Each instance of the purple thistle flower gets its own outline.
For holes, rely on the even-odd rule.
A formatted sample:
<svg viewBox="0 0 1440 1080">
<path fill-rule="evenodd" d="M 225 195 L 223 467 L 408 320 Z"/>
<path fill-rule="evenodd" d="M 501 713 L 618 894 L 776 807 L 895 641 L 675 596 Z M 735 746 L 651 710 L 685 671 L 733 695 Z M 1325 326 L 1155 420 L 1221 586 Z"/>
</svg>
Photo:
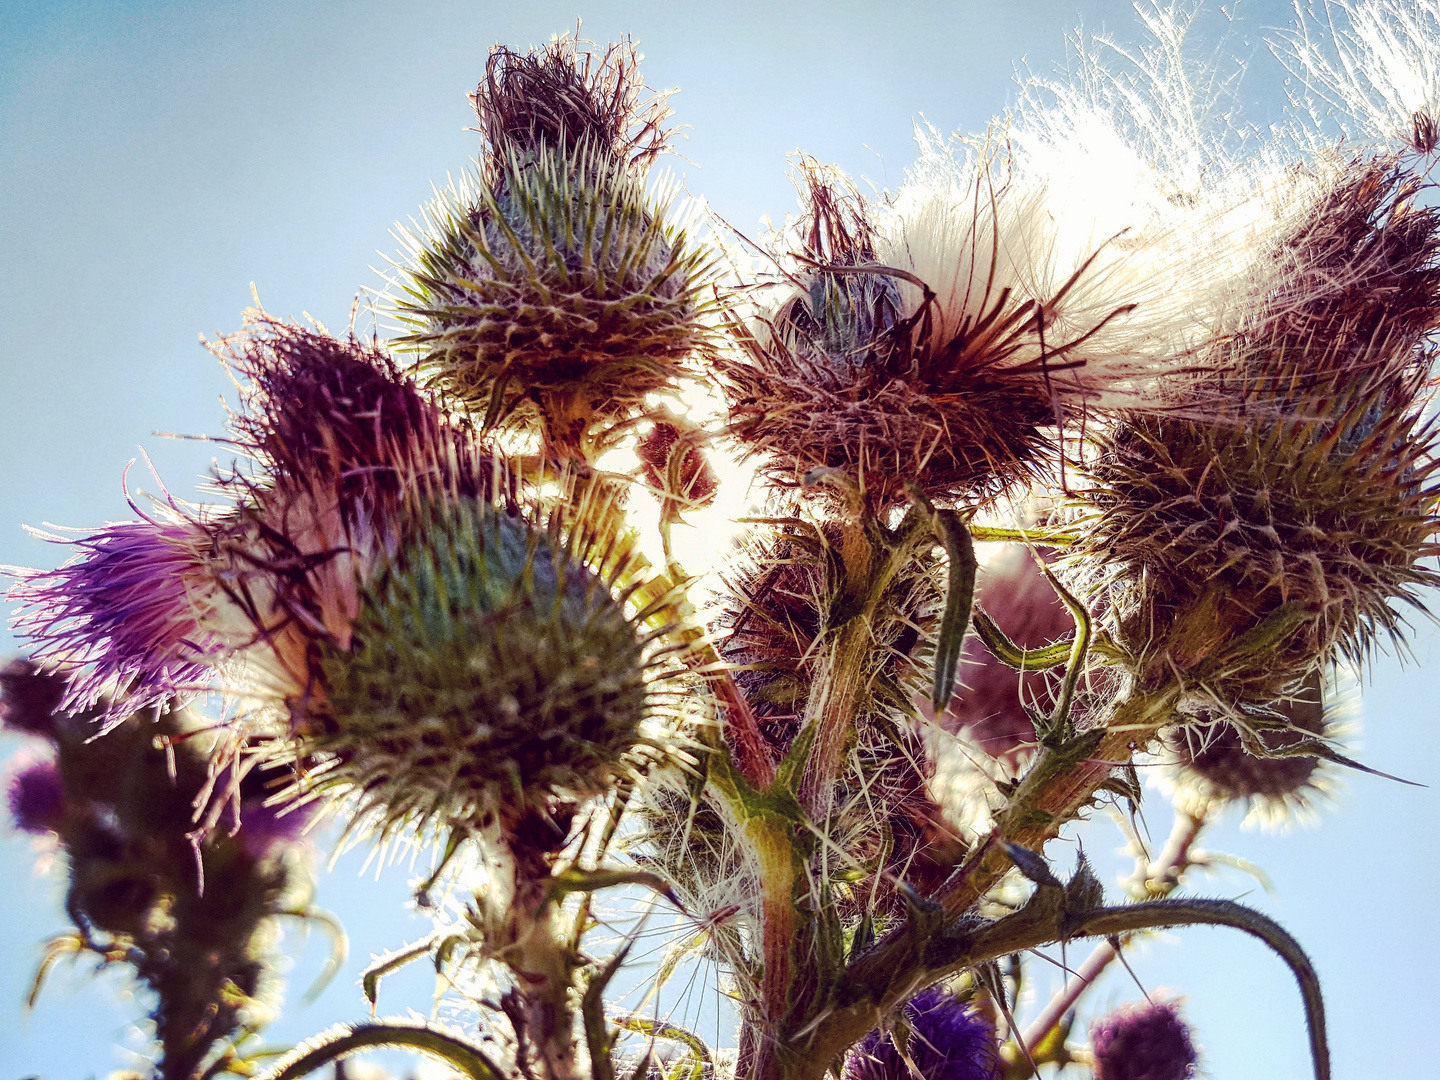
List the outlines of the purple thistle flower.
<svg viewBox="0 0 1440 1080">
<path fill-rule="evenodd" d="M 72 542 L 84 552 L 54 571 L 16 571 L 17 581 L 8 595 L 23 606 L 15 621 L 17 630 L 38 645 L 34 656 L 86 671 L 73 675 L 61 706 L 73 713 L 91 707 L 111 688 L 123 696 L 104 714 L 107 721 L 193 693 L 210 681 L 217 641 L 198 626 L 212 600 L 207 599 L 205 557 L 212 540 L 202 526 L 186 520 L 163 523 L 150 520 L 111 523 L 87 538 Z"/>
<path fill-rule="evenodd" d="M 11 815 L 17 827 L 25 832 L 40 834 L 54 831 L 64 814 L 65 802 L 64 786 L 56 761 L 48 757 L 25 764 L 11 775 L 8 787 L 8 803 Z"/>
<path fill-rule="evenodd" d="M 919 994 L 904 1007 L 904 1015 L 910 1026 L 907 1054 L 925 1080 L 993 1080 L 1000 1066 L 994 1032 L 989 1022 L 940 989 L 933 988 Z M 914 1080 L 890 1035 L 877 1028 L 871 1031 L 849 1055 L 846 1067 L 846 1080 Z"/>
<path fill-rule="evenodd" d="M 1180 1018 L 1178 1005 L 1172 1002 L 1129 1004 L 1093 1024 L 1090 1031 L 1094 1061 L 1095 1080 L 1187 1080 L 1194 1075 L 1197 1057 L 1187 1026 Z"/>
</svg>

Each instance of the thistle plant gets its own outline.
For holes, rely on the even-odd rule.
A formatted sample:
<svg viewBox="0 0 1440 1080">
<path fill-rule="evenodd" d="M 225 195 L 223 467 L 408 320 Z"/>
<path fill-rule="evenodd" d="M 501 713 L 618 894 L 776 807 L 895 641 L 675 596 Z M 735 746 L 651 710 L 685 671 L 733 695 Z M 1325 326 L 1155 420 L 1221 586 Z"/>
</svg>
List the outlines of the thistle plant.
<svg viewBox="0 0 1440 1080">
<path fill-rule="evenodd" d="M 1350 140 L 1330 144 L 1304 111 L 1261 146 L 1206 134 L 1183 65 L 1183 12 L 1157 8 L 1138 71 L 1110 72 L 1085 47 L 1073 82 L 1030 81 L 1014 111 L 971 140 L 920 130 L 920 158 L 898 189 L 866 193 L 836 167 L 797 157 L 798 213 L 748 248 L 650 174 L 671 141 L 665 97 L 646 89 L 629 42 L 599 48 L 567 34 L 536 50 L 492 49 L 473 95 L 477 159 L 406 228 L 369 338 L 255 312 L 211 346 L 239 388 L 226 445 L 239 456 L 193 503 L 165 497 L 80 539 L 58 570 L 12 569 L 16 627 L 32 650 L 1 676 L 6 728 L 41 748 L 12 768 L 7 800 L 16 825 L 64 854 L 72 930 L 49 945 L 40 972 L 65 955 L 128 968 L 155 992 L 156 1077 L 292 1080 L 374 1047 L 406 1047 L 474 1080 L 637 1078 L 1016 1080 L 1078 1067 L 1099 1080 L 1185 1080 L 1201 1055 L 1169 998 L 1127 1007 L 1072 1034 L 1094 980 L 1134 941 L 1164 927 L 1229 926 L 1261 940 L 1296 977 L 1316 1080 L 1331 1076 L 1321 982 L 1299 942 L 1259 910 L 1186 892 L 1204 828 L 1235 805 L 1278 822 L 1322 803 L 1339 768 L 1362 768 L 1342 736 L 1355 680 L 1377 648 L 1405 645 L 1405 607 L 1423 611 L 1440 553 L 1433 366 L 1440 319 L 1440 217 L 1427 200 L 1440 87 L 1391 89 L 1365 66 L 1386 49 L 1440 70 L 1440 28 L 1386 0 L 1328 55 L 1305 25 L 1278 48 L 1355 116 Z M 374 962 L 360 979 L 373 1018 L 382 978 L 413 960 L 434 963 L 450 1023 L 363 1018 L 268 1057 L 252 1042 L 276 1010 L 276 926 L 326 917 L 308 904 L 304 857 L 317 838 L 427 858 L 414 895 L 436 929 Z M 1082 850 L 1063 881 L 1048 847 L 1106 806 L 1150 807 L 1142 767 L 1174 798 L 1174 831 L 1156 853 L 1128 826 L 1137 869 L 1113 902 Z M 673 535 L 711 510 L 741 460 L 756 467 L 754 503 L 712 585 L 680 563 Z M 713 970 L 739 1029 L 703 1033 L 645 1010 L 684 964 Z M 1092 938 L 1100 942 L 1049 1004 L 1034 1001 L 1028 954 Z M 1093 206 L 1070 197 L 1080 175 L 1115 190 Z M 1376 119 L 1403 99 L 1406 123 Z"/>
</svg>

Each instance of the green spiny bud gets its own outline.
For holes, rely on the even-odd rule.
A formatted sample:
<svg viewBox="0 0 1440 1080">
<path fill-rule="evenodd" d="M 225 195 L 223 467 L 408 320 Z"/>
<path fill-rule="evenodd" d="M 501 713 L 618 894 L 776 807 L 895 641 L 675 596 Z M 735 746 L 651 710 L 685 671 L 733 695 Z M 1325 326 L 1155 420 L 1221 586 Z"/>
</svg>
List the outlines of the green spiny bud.
<svg viewBox="0 0 1440 1080">
<path fill-rule="evenodd" d="M 502 802 L 514 808 L 549 794 L 584 794 L 604 789 L 649 741 L 643 730 L 648 705 L 647 638 L 599 577 L 549 535 L 486 504 L 465 500 L 431 508 L 391 564 L 364 589 L 349 652 L 326 646 L 320 663 L 329 689 L 330 733 L 317 738 L 311 750 L 334 755 L 335 765 L 323 778 L 362 792 L 361 812 L 384 830 L 442 821 L 479 827 Z"/>
</svg>

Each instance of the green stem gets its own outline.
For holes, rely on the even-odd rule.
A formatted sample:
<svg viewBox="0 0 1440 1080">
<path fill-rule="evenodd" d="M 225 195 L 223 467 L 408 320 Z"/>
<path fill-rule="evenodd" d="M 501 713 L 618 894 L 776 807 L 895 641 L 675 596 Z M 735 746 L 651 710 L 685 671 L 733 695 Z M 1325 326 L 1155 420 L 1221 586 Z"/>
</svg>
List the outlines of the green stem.
<svg viewBox="0 0 1440 1080">
<path fill-rule="evenodd" d="M 352 1026 L 341 1024 L 301 1046 L 259 1080 L 297 1080 L 324 1065 L 364 1050 L 382 1048 L 411 1049 L 446 1062 L 473 1080 L 505 1080 L 503 1073 L 484 1053 L 464 1040 L 421 1024 L 410 1024 L 401 1020 Z"/>
</svg>

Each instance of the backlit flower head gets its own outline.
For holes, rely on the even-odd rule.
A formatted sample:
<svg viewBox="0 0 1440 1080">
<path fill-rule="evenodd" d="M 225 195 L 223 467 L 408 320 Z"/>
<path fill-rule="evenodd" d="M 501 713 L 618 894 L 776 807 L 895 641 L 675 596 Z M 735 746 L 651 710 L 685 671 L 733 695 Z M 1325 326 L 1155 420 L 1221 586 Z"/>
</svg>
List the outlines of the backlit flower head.
<svg viewBox="0 0 1440 1080">
<path fill-rule="evenodd" d="M 988 754 L 1013 765 L 1036 740 L 1030 708 L 1048 714 L 1054 703 L 1052 689 L 1044 673 L 1021 674 L 994 657 L 976 634 L 971 634 L 963 644 L 957 672 L 957 693 L 941 722 L 948 731 L 965 732 L 971 741 Z M 1013 643 L 1026 648 L 1043 647 L 1074 631 L 1074 621 L 1036 563 L 1037 556 L 1024 545 L 1008 545 L 985 562 L 977 577 L 976 601 Z"/>
<path fill-rule="evenodd" d="M 87 709 L 109 692 L 124 695 L 109 719 L 199 693 L 211 684 L 220 643 L 204 626 L 224 600 L 216 583 L 213 565 L 214 537 L 201 523 L 178 515 L 166 518 L 114 523 L 76 541 L 46 535 L 53 542 L 74 544 L 81 552 L 58 569 L 47 571 L 20 570 L 8 596 L 21 606 L 14 620 L 17 631 L 34 645 L 33 656 L 77 671 L 68 686 L 63 707 L 70 711 Z"/>
<path fill-rule="evenodd" d="M 1140 300 L 1150 301 L 1158 265 L 1141 239 L 1132 236 L 1111 250 L 1112 236 L 1059 239 L 1047 201 L 1054 193 L 1043 177 L 1024 175 L 1009 154 L 989 146 L 960 160 L 922 131 L 922 163 L 888 204 L 875 209 L 841 173 L 807 158 L 800 161 L 801 217 L 777 240 L 782 277 L 749 326 L 734 326 L 742 352 L 721 362 L 734 433 L 749 452 L 761 455 L 773 480 L 795 486 L 815 470 L 840 470 L 877 505 L 891 503 L 912 480 L 932 498 L 987 499 L 1049 468 L 1064 428 L 1091 406 L 1136 403 L 1155 374 L 1157 332 L 1149 319 L 1137 333 L 1134 316 Z"/>
<path fill-rule="evenodd" d="M 1092 1024 L 1090 1032 L 1094 1060 L 1095 1080 L 1187 1080 L 1194 1076 L 1198 1058 L 1187 1026 L 1181 1018 L 1176 1003 L 1162 1002 L 1127 1005 Z"/>
<path fill-rule="evenodd" d="M 1421 414 L 1429 396 L 1433 330 L 1440 321 L 1440 215 L 1416 203 L 1420 180 L 1388 157 L 1322 165 L 1324 183 L 1291 224 L 1280 226 L 1258 260 L 1251 292 L 1237 298 L 1227 325 L 1207 353 L 1209 372 L 1197 376 L 1194 401 L 1208 400 L 1208 417 L 1133 417 L 1100 435 L 1086 497 L 1099 513 L 1078 550 L 1104 573 L 1117 638 L 1133 655 L 1136 672 L 1149 685 L 1171 680 L 1224 706 L 1263 705 L 1289 693 L 1297 681 L 1335 657 L 1363 660 L 1378 633 L 1397 638 L 1403 624 L 1391 601 L 1417 603 L 1416 590 L 1436 577 L 1421 561 L 1435 552 L 1436 508 L 1434 433 Z"/>
<path fill-rule="evenodd" d="M 991 1080 L 998 1075 L 1000 1062 L 995 1034 L 989 1022 L 942 990 L 933 988 L 920 993 L 904 1007 L 903 1014 L 909 1027 L 907 1055 L 919 1071 L 921 1080 Z M 914 1076 L 889 1034 L 876 1029 L 848 1054 L 845 1070 L 846 1080 L 911 1080 Z"/>
<path fill-rule="evenodd" d="M 654 422 L 635 450 L 642 464 L 641 477 L 646 486 L 662 501 L 664 517 L 677 522 L 687 510 L 704 508 L 714 502 L 719 483 L 716 472 L 705 449 L 706 432 L 683 417 L 665 415 Z"/>
<path fill-rule="evenodd" d="M 589 796 L 671 750 L 652 718 L 665 651 L 652 646 L 652 634 L 611 592 L 612 583 L 586 564 L 582 550 L 561 545 L 556 537 L 490 505 L 465 501 L 429 507 L 396 554 L 362 590 L 348 649 L 329 642 L 319 650 L 326 714 L 322 730 L 303 742 L 302 751 L 330 762 L 315 774 L 323 788 L 358 794 L 359 817 L 387 833 L 407 825 L 479 829 L 503 808 L 515 815 L 550 796 Z"/>
<path fill-rule="evenodd" d="M 647 192 L 643 171 L 666 141 L 658 126 L 662 113 L 640 106 L 633 54 L 615 49 L 598 60 L 564 39 L 528 56 L 497 50 L 475 101 L 488 142 L 480 172 L 437 194 L 418 226 L 399 234 L 407 249 L 397 282 L 402 347 L 415 351 L 432 384 L 452 395 L 487 428 L 501 423 L 540 435 L 552 452 L 564 456 L 604 438 L 605 425 L 643 409 L 646 395 L 675 386 L 691 353 L 712 347 L 707 313 L 716 305 L 711 279 L 713 259 L 689 237 L 683 225 L 665 223 L 677 192 L 673 185 Z"/>
<path fill-rule="evenodd" d="M 1317 670 L 1291 695 L 1262 710 L 1232 711 L 1222 717 L 1207 713 L 1165 734 L 1158 773 L 1161 788 L 1170 792 L 1179 809 L 1200 816 L 1225 805 L 1238 805 L 1246 812 L 1245 823 L 1281 828 L 1295 821 L 1307 822 L 1334 796 L 1336 766 L 1315 756 L 1265 756 L 1286 750 L 1311 737 L 1332 744 L 1354 734 L 1358 709 L 1358 682 L 1350 672 L 1329 672 L 1324 679 Z"/>
</svg>

